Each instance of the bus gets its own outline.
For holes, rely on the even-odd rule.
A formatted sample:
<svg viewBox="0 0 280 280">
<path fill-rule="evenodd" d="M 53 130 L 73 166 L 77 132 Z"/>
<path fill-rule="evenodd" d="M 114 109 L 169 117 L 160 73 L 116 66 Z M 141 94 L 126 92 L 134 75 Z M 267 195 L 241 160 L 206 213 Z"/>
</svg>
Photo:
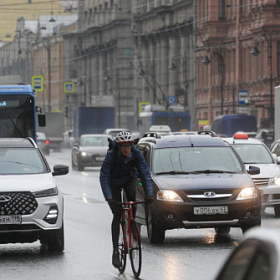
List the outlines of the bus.
<svg viewBox="0 0 280 280">
<path fill-rule="evenodd" d="M 153 125 L 168 125 L 171 129 L 172 132 L 177 132 L 183 130 L 190 130 L 191 128 L 191 117 L 189 113 L 188 112 L 180 111 L 170 111 L 166 110 L 162 111 L 158 111 L 151 109 L 153 110 L 149 112 L 150 108 L 149 109 L 148 105 L 146 111 L 140 113 L 138 123 L 138 129 L 141 135 L 149 131 L 150 127 Z"/>
<path fill-rule="evenodd" d="M 0 85 L 0 138 L 20 138 L 29 137 L 33 138 L 36 142 L 36 116 L 38 112 L 38 122 L 39 126 L 46 126 L 45 116 L 42 112 L 41 108 L 35 105 L 35 95 L 33 90 L 30 85 Z"/>
</svg>

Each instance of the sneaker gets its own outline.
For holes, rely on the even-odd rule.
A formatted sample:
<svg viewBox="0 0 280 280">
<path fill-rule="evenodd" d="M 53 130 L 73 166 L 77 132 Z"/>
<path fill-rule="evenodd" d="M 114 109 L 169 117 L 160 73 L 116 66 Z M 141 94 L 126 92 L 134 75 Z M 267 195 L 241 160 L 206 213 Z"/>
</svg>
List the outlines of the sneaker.
<svg viewBox="0 0 280 280">
<path fill-rule="evenodd" d="M 120 263 L 119 253 L 118 251 L 114 251 L 112 257 L 112 263 L 114 267 L 119 268 L 121 267 L 121 261 Z"/>
</svg>

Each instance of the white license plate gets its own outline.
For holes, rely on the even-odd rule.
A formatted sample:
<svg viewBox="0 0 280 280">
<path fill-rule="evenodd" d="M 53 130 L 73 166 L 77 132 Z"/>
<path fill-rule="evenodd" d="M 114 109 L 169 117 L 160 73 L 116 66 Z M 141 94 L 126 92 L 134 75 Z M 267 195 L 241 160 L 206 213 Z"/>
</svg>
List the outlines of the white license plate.
<svg viewBox="0 0 280 280">
<path fill-rule="evenodd" d="M 104 161 L 105 157 L 96 157 L 96 160 L 99 161 Z"/>
<path fill-rule="evenodd" d="M 228 206 L 213 206 L 209 207 L 208 206 L 204 207 L 194 207 L 194 214 L 197 215 L 209 215 L 224 214 L 228 214 Z"/>
<path fill-rule="evenodd" d="M 22 216 L 20 215 L 10 215 L 8 216 L 0 216 L 0 224 L 21 224 L 22 220 Z"/>
</svg>

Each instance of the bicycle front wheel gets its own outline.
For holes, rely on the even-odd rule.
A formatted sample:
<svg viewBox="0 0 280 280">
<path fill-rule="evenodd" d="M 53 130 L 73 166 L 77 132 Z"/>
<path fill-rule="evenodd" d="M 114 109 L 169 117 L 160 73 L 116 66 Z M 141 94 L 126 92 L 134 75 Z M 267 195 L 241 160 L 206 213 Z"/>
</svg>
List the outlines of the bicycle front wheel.
<svg viewBox="0 0 280 280">
<path fill-rule="evenodd" d="M 131 247 L 129 252 L 130 256 L 131 265 L 134 275 L 136 279 L 140 276 L 142 263 L 142 256 L 141 243 L 141 239 L 137 225 L 135 221 L 131 221 L 130 227 L 131 231 L 130 233 L 131 243 Z"/>
<path fill-rule="evenodd" d="M 127 247 L 126 240 L 126 234 L 125 229 L 122 224 L 122 222 L 121 221 L 120 226 L 119 240 L 118 245 L 119 253 L 120 257 L 121 267 L 118 268 L 119 272 L 122 273 L 125 271 L 126 263 L 126 245 Z"/>
</svg>

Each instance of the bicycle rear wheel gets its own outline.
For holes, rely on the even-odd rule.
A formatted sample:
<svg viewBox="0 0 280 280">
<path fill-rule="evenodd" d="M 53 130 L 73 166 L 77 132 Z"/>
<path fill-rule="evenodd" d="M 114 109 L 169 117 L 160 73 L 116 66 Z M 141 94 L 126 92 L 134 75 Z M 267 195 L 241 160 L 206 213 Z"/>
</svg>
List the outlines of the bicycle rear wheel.
<svg viewBox="0 0 280 280">
<path fill-rule="evenodd" d="M 125 237 L 125 227 L 124 229 L 121 222 L 120 224 L 120 230 L 118 246 L 120 257 L 121 265 L 122 266 L 118 268 L 119 272 L 122 273 L 125 271 L 126 263 L 126 254 Z"/>
<path fill-rule="evenodd" d="M 141 239 L 137 225 L 135 221 L 131 221 L 130 227 L 131 229 L 130 235 L 131 233 L 131 247 L 129 252 L 130 256 L 131 265 L 134 275 L 136 279 L 140 276 L 142 263 L 142 256 L 141 243 Z"/>
</svg>

